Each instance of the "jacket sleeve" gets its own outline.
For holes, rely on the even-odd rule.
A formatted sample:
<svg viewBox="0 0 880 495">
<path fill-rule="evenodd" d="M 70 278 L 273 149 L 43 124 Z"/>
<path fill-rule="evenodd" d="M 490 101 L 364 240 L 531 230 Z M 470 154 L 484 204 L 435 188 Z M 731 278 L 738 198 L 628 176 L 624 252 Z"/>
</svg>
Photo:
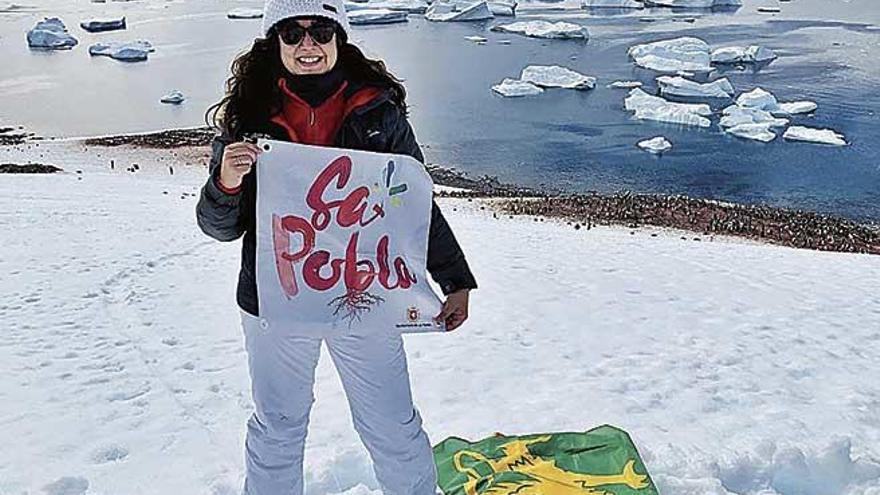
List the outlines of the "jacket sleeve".
<svg viewBox="0 0 880 495">
<path fill-rule="evenodd" d="M 445 295 L 461 289 L 477 289 L 477 284 L 466 260 L 464 254 L 442 212 L 436 203 L 432 199 L 432 209 L 429 233 L 427 260 L 427 268 L 432 277 L 438 284 Z M 389 152 L 411 156 L 424 164 L 424 156 L 416 140 L 412 128 L 403 112 L 399 113 L 393 125 L 393 131 L 389 137 Z"/>
<path fill-rule="evenodd" d="M 242 192 L 230 194 L 220 189 L 217 184 L 224 148 L 231 141 L 223 136 L 216 136 L 212 143 L 212 154 L 209 166 L 209 176 L 201 191 L 200 197 L 196 207 L 196 216 L 198 225 L 205 234 L 220 241 L 231 241 L 240 237 L 244 232 L 244 226 L 242 209 Z"/>
</svg>

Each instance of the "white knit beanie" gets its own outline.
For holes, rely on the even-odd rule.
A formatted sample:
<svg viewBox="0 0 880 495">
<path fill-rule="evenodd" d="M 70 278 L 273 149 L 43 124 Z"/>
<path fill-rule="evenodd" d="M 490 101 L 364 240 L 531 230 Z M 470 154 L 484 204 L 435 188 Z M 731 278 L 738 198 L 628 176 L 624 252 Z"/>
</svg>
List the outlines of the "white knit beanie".
<svg viewBox="0 0 880 495">
<path fill-rule="evenodd" d="M 270 29 L 278 22 L 291 17 L 312 16 L 322 17 L 335 21 L 340 25 L 346 36 L 350 38 L 350 28 L 343 0 L 266 0 L 262 21 L 262 29 L 264 37 L 268 36 Z"/>
</svg>

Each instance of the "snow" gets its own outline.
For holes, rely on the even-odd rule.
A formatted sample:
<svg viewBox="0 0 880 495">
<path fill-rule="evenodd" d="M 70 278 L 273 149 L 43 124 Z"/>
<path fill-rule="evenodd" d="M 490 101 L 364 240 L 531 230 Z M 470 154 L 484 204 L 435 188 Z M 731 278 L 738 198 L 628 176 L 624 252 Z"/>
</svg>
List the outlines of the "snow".
<svg viewBox="0 0 880 495">
<path fill-rule="evenodd" d="M 758 45 L 751 45 L 746 47 L 736 46 L 719 48 L 712 51 L 711 56 L 711 62 L 718 64 L 736 64 L 765 63 L 776 59 L 777 55 L 771 49 Z"/>
<path fill-rule="evenodd" d="M 581 6 L 585 9 L 608 8 L 619 8 L 642 9 L 646 6 L 640 0 L 582 0 Z"/>
<path fill-rule="evenodd" d="M 444 22 L 467 21 L 478 21 L 492 19 L 494 16 L 485 1 L 477 1 L 465 6 L 457 3 L 449 3 L 441 0 L 437 0 L 429 6 L 425 14 L 426 19 L 431 21 Z"/>
<path fill-rule="evenodd" d="M 124 42 L 96 43 L 89 47 L 89 53 L 93 56 L 107 56 L 122 61 L 130 62 L 143 61 L 148 60 L 148 53 L 156 51 L 149 42 L 144 40 L 135 40 L 137 41 Z"/>
<path fill-rule="evenodd" d="M 27 39 L 29 47 L 40 49 L 69 49 L 77 45 L 78 41 L 67 30 L 62 20 L 56 17 L 39 20 L 34 27 L 27 32 Z"/>
<path fill-rule="evenodd" d="M 658 83 L 662 94 L 667 95 L 683 97 L 706 98 L 730 98 L 734 95 L 735 91 L 732 85 L 726 77 L 709 83 L 700 83 L 677 76 L 662 76 L 657 78 Z"/>
<path fill-rule="evenodd" d="M 616 81 L 608 85 L 609 88 L 616 89 L 628 89 L 639 88 L 643 86 L 643 83 L 639 81 Z"/>
<path fill-rule="evenodd" d="M 625 106 L 626 110 L 634 112 L 637 119 L 703 127 L 711 127 L 711 121 L 706 117 L 712 114 L 711 108 L 705 104 L 687 104 L 671 102 L 660 97 L 650 95 L 637 87 L 631 91 L 625 100 Z"/>
<path fill-rule="evenodd" d="M 399 23 L 408 21 L 408 15 L 406 11 L 398 11 L 386 9 L 362 9 L 354 11 L 348 13 L 348 19 L 351 25 L 384 24 Z"/>
<path fill-rule="evenodd" d="M 227 12 L 227 18 L 232 19 L 257 19 L 262 18 L 263 14 L 263 10 L 254 8 L 236 8 Z"/>
<path fill-rule="evenodd" d="M 880 257 L 808 251 L 702 236 L 661 230 L 606 227 L 576 230 L 564 223 L 492 214 L 467 201 L 440 199 L 439 203 L 456 234 L 481 285 L 471 296 L 471 319 L 455 333 L 405 337 L 413 392 L 433 444 L 451 435 L 479 439 L 498 431 L 510 434 L 582 430 L 609 422 L 630 432 L 662 493 L 672 495 L 877 495 L 880 484 L 880 380 L 876 380 L 880 349 Z M 0 230 L 15 233 L 0 244 L 0 316 L 5 326 L 0 348 L 0 414 L 10 447 L 0 450 L 0 492 L 14 494 L 238 494 L 242 485 L 244 424 L 253 409 L 234 293 L 240 254 L 240 243 L 218 243 L 204 236 L 194 223 L 195 196 L 206 174 L 201 152 L 84 147 L 75 142 L 44 142 L 28 151 L 0 147 L 0 162 L 41 160 L 61 166 L 68 172 L 45 176 L 9 176 L 0 181 Z M 335 369 L 325 353 L 316 371 L 316 389 L 305 458 L 307 495 L 379 493 L 365 450 L 360 446 Z M 133 175 L 123 169 L 135 161 L 141 169 Z"/>
<path fill-rule="evenodd" d="M 657 41 L 644 44 L 640 44 L 630 47 L 628 54 L 638 66 L 659 72 L 676 73 L 682 71 L 699 73 L 711 71 L 709 45 L 701 39 L 692 37 L 681 37 L 673 39 Z"/>
<path fill-rule="evenodd" d="M 116 18 L 96 19 L 80 22 L 81 29 L 91 32 L 99 32 L 115 30 L 121 30 L 126 28 L 126 22 L 125 17 L 120 17 Z"/>
<path fill-rule="evenodd" d="M 712 8 L 738 6 L 742 6 L 742 0 L 645 0 L 645 3 L 650 6 L 681 8 Z"/>
<path fill-rule="evenodd" d="M 172 90 L 171 92 L 161 98 L 160 100 L 162 103 L 173 104 L 178 104 L 182 103 L 185 99 L 183 93 L 178 90 Z"/>
<path fill-rule="evenodd" d="M 596 78 L 584 75 L 570 69 L 559 66 L 549 66 L 531 65 L 523 69 L 520 78 L 523 81 L 528 82 L 541 87 L 556 87 L 570 89 L 586 90 L 595 88 L 596 82 Z"/>
<path fill-rule="evenodd" d="M 840 134 L 833 130 L 829 129 L 823 129 L 800 126 L 791 126 L 786 131 L 783 136 L 786 140 L 800 141 L 838 146 L 845 146 L 848 144 L 844 135 Z"/>
<path fill-rule="evenodd" d="M 506 78 L 500 83 L 492 86 L 492 90 L 506 97 L 518 97 L 536 95 L 543 93 L 543 89 L 529 82 L 523 81 L 516 79 Z"/>
<path fill-rule="evenodd" d="M 558 39 L 589 39 L 589 34 L 587 28 L 578 24 L 570 23 L 562 21 L 552 22 L 541 20 L 534 20 L 530 21 L 518 21 L 513 23 L 493 26 L 491 30 L 524 35 L 528 37 Z"/>
<path fill-rule="evenodd" d="M 668 141 L 665 137 L 659 136 L 654 138 L 641 141 L 637 143 L 637 146 L 642 149 L 651 153 L 660 154 L 671 149 L 672 147 L 672 143 Z"/>
</svg>

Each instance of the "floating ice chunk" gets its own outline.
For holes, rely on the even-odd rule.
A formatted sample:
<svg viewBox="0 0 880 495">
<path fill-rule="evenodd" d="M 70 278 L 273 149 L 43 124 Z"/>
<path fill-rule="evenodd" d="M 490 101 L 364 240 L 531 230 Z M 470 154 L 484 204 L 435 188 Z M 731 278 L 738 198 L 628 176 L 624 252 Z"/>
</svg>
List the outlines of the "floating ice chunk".
<svg viewBox="0 0 880 495">
<path fill-rule="evenodd" d="M 515 16 L 515 14 L 518 3 L 515 1 L 510 2 L 506 1 L 489 1 L 487 3 L 491 12 L 496 16 L 502 16 L 511 17 Z"/>
<path fill-rule="evenodd" d="M 672 143 L 668 141 L 665 137 L 659 136 L 651 139 L 641 141 L 636 145 L 640 148 L 651 153 L 658 154 L 665 152 L 672 148 Z"/>
<path fill-rule="evenodd" d="M 710 128 L 711 122 L 707 117 L 712 114 L 711 108 L 705 104 L 687 104 L 671 102 L 659 97 L 653 96 L 637 88 L 632 90 L 625 100 L 626 109 L 635 113 L 636 118 L 642 120 L 649 120 Z"/>
<path fill-rule="evenodd" d="M 777 135 L 771 130 L 771 126 L 767 124 L 755 123 L 747 123 L 724 129 L 728 133 L 742 138 L 764 142 L 770 142 L 776 139 Z"/>
<path fill-rule="evenodd" d="M 93 56 L 107 56 L 117 60 L 129 62 L 144 61 L 148 59 L 148 53 L 156 51 L 149 42 L 144 40 L 137 40 L 132 42 L 110 43 L 96 43 L 89 47 L 89 53 Z"/>
<path fill-rule="evenodd" d="M 787 140 L 810 142 L 812 143 L 833 145 L 838 146 L 845 146 L 848 144 L 844 135 L 838 133 L 830 129 L 823 129 L 800 126 L 790 126 L 782 136 Z"/>
<path fill-rule="evenodd" d="M 438 0 L 429 6 L 425 14 L 426 19 L 437 22 L 476 21 L 485 20 L 495 18 L 485 1 L 479 1 L 463 7 L 462 4 L 450 3 Z"/>
<path fill-rule="evenodd" d="M 373 9 L 385 9 L 395 11 L 399 11 L 416 14 L 424 14 L 428 7 L 428 3 L 424 0 L 378 0 L 367 2 L 356 2 L 358 3 L 348 2 L 345 3 L 346 11 L 351 12 L 356 10 Z"/>
<path fill-rule="evenodd" d="M 386 9 L 362 9 L 353 11 L 348 13 L 348 19 L 351 25 L 387 24 L 408 22 L 408 15 L 406 11 L 397 11 Z"/>
<path fill-rule="evenodd" d="M 744 107 L 736 105 L 731 105 L 723 110 L 723 115 L 719 124 L 723 128 L 731 128 L 743 125 L 758 124 L 773 127 L 784 127 L 789 124 L 789 120 L 774 117 L 771 113 L 761 109 Z"/>
<path fill-rule="evenodd" d="M 100 32 L 126 29 L 126 21 L 124 16 L 119 18 L 95 19 L 81 22 L 80 25 L 83 29 L 89 32 Z"/>
<path fill-rule="evenodd" d="M 584 75 L 564 67 L 558 66 L 545 66 L 534 65 L 524 68 L 519 79 L 541 87 L 556 87 L 570 89 L 586 90 L 595 88 L 596 82 L 596 78 Z"/>
<path fill-rule="evenodd" d="M 638 81 L 616 81 L 607 86 L 613 89 L 628 89 L 639 88 L 643 86 L 643 83 Z"/>
<path fill-rule="evenodd" d="M 263 14 L 262 9 L 246 8 L 237 8 L 227 12 L 227 18 L 232 19 L 257 19 L 262 18 Z"/>
<path fill-rule="evenodd" d="M 777 55 L 771 49 L 757 45 L 751 45 L 746 47 L 736 46 L 719 48 L 713 51 L 711 55 L 711 62 L 717 64 L 765 63 L 776 59 Z"/>
<path fill-rule="evenodd" d="M 464 38 L 469 41 L 475 42 L 480 44 L 488 42 L 487 38 L 480 36 L 465 36 Z"/>
<path fill-rule="evenodd" d="M 683 97 L 730 98 L 734 95 L 735 91 L 728 79 L 724 78 L 708 83 L 703 84 L 680 77 L 662 76 L 657 79 L 662 94 Z"/>
<path fill-rule="evenodd" d="M 676 73 L 680 71 L 695 72 L 711 72 L 709 46 L 704 40 L 692 37 L 682 37 L 674 39 L 665 40 L 644 44 L 634 45 L 629 49 L 628 54 L 639 66 L 660 72 Z"/>
<path fill-rule="evenodd" d="M 183 93 L 177 90 L 174 90 L 169 93 L 161 98 L 159 102 L 170 104 L 178 104 L 182 103 L 185 99 Z"/>
<path fill-rule="evenodd" d="M 533 21 L 522 21 L 504 25 L 497 25 L 491 28 L 494 31 L 513 33 L 536 38 L 565 39 L 589 39 L 589 34 L 587 28 L 578 24 L 563 22 L 562 21 L 553 23 L 542 20 L 535 20 Z"/>
<path fill-rule="evenodd" d="M 736 100 L 736 104 L 741 107 L 751 108 L 755 108 L 763 110 L 770 111 L 778 108 L 778 102 L 775 96 L 771 93 L 761 88 L 757 88 L 750 92 L 741 94 Z"/>
<path fill-rule="evenodd" d="M 645 3 L 649 6 L 655 6 L 679 8 L 710 8 L 736 6 L 742 6 L 742 0 L 645 0 Z"/>
<path fill-rule="evenodd" d="M 529 82 L 508 78 L 506 78 L 499 84 L 492 86 L 492 90 L 506 97 L 518 97 L 536 95 L 543 93 L 543 89 Z"/>
<path fill-rule="evenodd" d="M 46 49 L 69 49 L 77 45 L 78 41 L 73 36 L 69 34 L 63 22 L 58 17 L 52 17 L 38 22 L 27 34 L 27 39 L 28 43 L 31 48 Z"/>
<path fill-rule="evenodd" d="M 606 8 L 617 8 L 621 9 L 625 8 L 638 9 L 643 9 L 645 6 L 643 2 L 638 0 L 582 0 L 581 7 L 585 9 Z"/>
<path fill-rule="evenodd" d="M 810 101 L 797 101 L 793 102 L 780 102 L 777 109 L 772 110 L 772 113 L 776 113 L 786 115 L 791 115 L 809 113 L 814 112 L 818 107 L 817 103 Z"/>
</svg>

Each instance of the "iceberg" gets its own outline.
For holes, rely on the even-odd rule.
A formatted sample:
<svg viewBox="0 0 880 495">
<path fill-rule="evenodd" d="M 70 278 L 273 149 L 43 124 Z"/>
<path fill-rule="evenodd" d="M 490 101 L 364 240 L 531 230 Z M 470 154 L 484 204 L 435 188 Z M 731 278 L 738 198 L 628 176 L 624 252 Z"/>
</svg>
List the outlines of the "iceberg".
<svg viewBox="0 0 880 495">
<path fill-rule="evenodd" d="M 644 44 L 635 45 L 630 48 L 628 53 L 638 66 L 659 72 L 676 73 L 681 71 L 690 72 L 709 72 L 713 69 L 710 64 L 710 49 L 708 44 L 699 38 L 689 37 L 683 37 Z"/>
<path fill-rule="evenodd" d="M 348 19 L 351 25 L 387 24 L 406 22 L 408 21 L 408 15 L 406 11 L 397 11 L 386 9 L 360 9 L 348 13 Z"/>
<path fill-rule="evenodd" d="M 587 28 L 578 24 L 563 22 L 562 21 L 553 23 L 542 20 L 536 20 L 532 21 L 521 21 L 508 24 L 492 26 L 491 30 L 495 31 L 511 33 L 523 35 L 528 37 L 556 39 L 589 39 L 589 34 Z"/>
<path fill-rule="evenodd" d="M 845 146 L 848 144 L 844 135 L 838 133 L 830 129 L 823 129 L 800 126 L 790 126 L 783 135 L 783 138 L 787 140 L 799 141 L 838 146 Z"/>
<path fill-rule="evenodd" d="M 772 110 L 772 113 L 777 114 L 790 115 L 811 113 L 817 110 L 818 106 L 815 102 L 809 101 L 797 101 L 793 102 L 780 102 L 777 109 Z"/>
<path fill-rule="evenodd" d="M 741 107 L 750 108 L 754 108 L 767 111 L 770 111 L 778 108 L 778 102 L 775 96 L 771 93 L 759 87 L 750 92 L 741 94 L 736 100 L 736 104 Z"/>
<path fill-rule="evenodd" d="M 645 3 L 649 6 L 680 8 L 708 8 L 742 6 L 742 0 L 645 0 Z"/>
<path fill-rule="evenodd" d="M 635 113 L 635 117 L 640 120 L 648 120 L 703 127 L 711 127 L 711 122 L 707 117 L 712 114 L 711 108 L 705 104 L 687 104 L 671 102 L 660 97 L 653 96 L 637 88 L 632 90 L 625 100 L 625 108 Z"/>
<path fill-rule="evenodd" d="M 465 36 L 464 39 L 478 44 L 483 44 L 487 42 L 488 40 L 487 38 L 480 36 Z"/>
<path fill-rule="evenodd" d="M 771 49 L 757 45 L 751 45 L 746 47 L 736 46 L 719 48 L 711 52 L 711 62 L 717 64 L 756 64 L 769 62 L 776 59 L 777 55 Z"/>
<path fill-rule="evenodd" d="M 373 9 L 385 9 L 395 11 L 400 11 L 415 14 L 424 14 L 428 7 L 428 3 L 424 0 L 377 0 L 379 1 L 361 2 L 345 2 L 346 11 L 350 13 L 356 10 Z"/>
<path fill-rule="evenodd" d="M 519 97 L 535 95 L 543 93 L 543 89 L 529 82 L 509 78 L 505 78 L 502 82 L 496 85 L 492 86 L 492 90 L 506 97 Z"/>
<path fill-rule="evenodd" d="M 640 148 L 651 153 L 658 154 L 665 152 L 672 148 L 672 143 L 668 141 L 665 137 L 659 136 L 651 139 L 641 141 L 636 145 Z"/>
<path fill-rule="evenodd" d="M 89 47 L 89 54 L 92 56 L 107 56 L 122 61 L 131 62 L 144 61 L 148 59 L 148 53 L 156 51 L 149 42 L 142 40 L 137 40 L 131 42 L 109 43 L 96 43 Z"/>
<path fill-rule="evenodd" d="M 258 19 L 263 17 L 263 13 L 262 9 L 246 8 L 238 8 L 227 12 L 227 18 L 232 19 Z"/>
<path fill-rule="evenodd" d="M 478 1 L 465 6 L 461 4 L 453 3 L 437 0 L 429 6 L 425 14 L 425 18 L 431 21 L 440 22 L 450 22 L 479 21 L 495 18 L 485 1 Z"/>
<path fill-rule="evenodd" d="M 84 21 L 80 23 L 81 28 L 89 32 L 100 32 L 116 30 L 122 30 L 126 29 L 126 21 L 124 16 L 119 18 L 95 19 L 88 21 Z"/>
<path fill-rule="evenodd" d="M 732 98 L 735 92 L 734 88 L 727 78 L 723 78 L 712 82 L 703 84 L 677 76 L 662 76 L 657 79 L 662 94 L 681 97 L 708 98 Z"/>
<path fill-rule="evenodd" d="M 161 98 L 160 102 L 168 104 L 178 104 L 182 103 L 185 99 L 183 93 L 177 90 L 174 90 L 169 93 Z"/>
<path fill-rule="evenodd" d="M 723 128 L 731 128 L 743 125 L 757 124 L 772 127 L 786 127 L 789 123 L 788 119 L 777 118 L 769 112 L 755 108 L 742 107 L 737 105 L 731 105 L 723 110 L 723 115 L 719 124 Z"/>
<path fill-rule="evenodd" d="M 499 1 L 491 1 L 487 2 L 489 8 L 493 15 L 498 16 L 504 16 L 511 17 L 515 16 L 516 8 L 518 4 L 515 0 L 511 2 L 498 0 Z"/>
<path fill-rule="evenodd" d="M 521 80 L 544 88 L 555 87 L 570 89 L 586 90 L 595 88 L 596 82 L 596 78 L 584 75 L 564 67 L 558 66 L 546 66 L 532 65 L 523 69 L 520 78 Z"/>
<path fill-rule="evenodd" d="M 27 32 L 27 40 L 30 48 L 43 49 L 69 49 L 77 45 L 78 41 L 73 36 L 69 34 L 63 22 L 58 17 L 52 17 L 38 22 L 32 29 Z"/>
<path fill-rule="evenodd" d="M 743 124 L 726 129 L 726 132 L 735 136 L 746 139 L 754 140 L 762 142 L 770 142 L 776 139 L 777 135 L 771 130 L 769 125 L 755 123 L 753 124 Z"/>
<path fill-rule="evenodd" d="M 581 8 L 586 9 L 608 8 L 627 9 L 642 9 L 646 6 L 642 1 L 638 0 L 582 0 Z"/>
<path fill-rule="evenodd" d="M 608 88 L 617 89 L 628 89 L 639 88 L 643 86 L 643 83 L 639 81 L 615 81 L 607 86 Z"/>
</svg>

